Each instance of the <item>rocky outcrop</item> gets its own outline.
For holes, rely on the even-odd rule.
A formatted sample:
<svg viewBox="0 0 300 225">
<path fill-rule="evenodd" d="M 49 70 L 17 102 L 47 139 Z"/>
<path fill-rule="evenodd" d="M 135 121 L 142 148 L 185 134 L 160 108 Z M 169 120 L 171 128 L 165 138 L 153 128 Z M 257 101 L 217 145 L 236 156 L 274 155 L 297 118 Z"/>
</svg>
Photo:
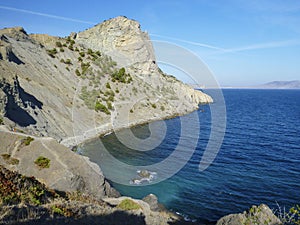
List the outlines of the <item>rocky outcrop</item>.
<svg viewBox="0 0 300 225">
<path fill-rule="evenodd" d="M 38 136 L 50 136 L 67 146 L 74 146 L 85 140 L 107 132 L 151 121 L 164 119 L 187 113 L 197 109 L 198 105 L 212 102 L 211 97 L 193 89 L 172 77 L 162 73 L 157 66 L 152 46 L 147 34 L 141 30 L 138 22 L 122 17 L 117 17 L 79 33 L 74 33 L 66 38 L 55 37 L 39 34 L 27 35 L 23 28 L 8 28 L 0 31 L 1 40 L 0 45 L 0 111 L 6 124 L 12 129 L 16 128 L 30 134 Z M 33 107 L 31 99 L 41 103 L 41 107 Z M 24 96 L 32 96 L 24 101 Z"/>
<path fill-rule="evenodd" d="M 93 224 L 97 225 L 101 224 L 106 225 L 137 224 L 146 225 L 158 224 L 165 225 L 175 223 L 181 223 L 180 218 L 176 215 L 167 211 L 153 211 L 151 206 L 146 202 L 126 197 L 114 198 L 108 198 L 100 200 L 84 193 L 72 192 L 58 192 L 45 186 L 33 177 L 27 177 L 18 173 L 6 169 L 0 165 L 0 224 Z M 127 205 L 121 207 L 121 203 L 125 201 L 130 202 L 136 206 L 136 209 L 132 209 Z"/>
<path fill-rule="evenodd" d="M 267 205 L 263 204 L 262 204 L 258 206 L 252 206 L 252 208 L 250 208 L 248 212 L 245 212 L 237 214 L 231 214 L 224 217 L 218 220 L 217 225 L 245 225 L 243 224 L 252 225 L 278 225 L 282 224 L 280 220 L 274 215 L 272 211 Z"/>
<path fill-rule="evenodd" d="M 22 136 L 7 132 L 1 132 L 0 139 L 1 146 L 0 151 L 0 164 L 11 170 L 17 171 L 22 174 L 28 176 L 33 176 L 51 189 L 68 192 L 81 192 L 99 199 L 105 196 L 119 196 L 119 193 L 113 189 L 105 179 L 98 165 L 89 161 L 89 158 L 81 156 L 71 151 L 67 148 L 51 138 L 36 138 L 33 140 L 29 138 L 26 135 Z M 39 157 L 43 157 L 49 160 L 49 166 L 42 167 L 38 165 L 37 161 Z"/>
<path fill-rule="evenodd" d="M 131 20 L 123 16 L 119 16 L 110 20 L 108 20 L 85 31 L 78 33 L 75 40 L 89 48 L 93 49 L 97 49 L 113 58 L 120 66 L 130 68 L 128 67 L 133 66 L 137 69 L 139 69 L 139 73 L 143 72 L 148 74 L 159 70 L 155 62 L 155 55 L 148 34 L 140 30 L 140 25 L 137 21 Z"/>
</svg>

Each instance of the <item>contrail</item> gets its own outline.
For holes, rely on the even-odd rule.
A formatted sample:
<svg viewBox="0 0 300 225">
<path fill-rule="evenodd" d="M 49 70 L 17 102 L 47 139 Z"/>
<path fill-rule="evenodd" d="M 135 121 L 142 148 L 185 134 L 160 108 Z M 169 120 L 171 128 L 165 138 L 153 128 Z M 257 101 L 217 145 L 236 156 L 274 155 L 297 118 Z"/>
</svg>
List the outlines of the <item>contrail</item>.
<svg viewBox="0 0 300 225">
<path fill-rule="evenodd" d="M 225 51 L 227 50 L 216 46 L 209 45 L 201 43 L 189 41 L 184 40 L 170 37 L 154 34 L 150 34 L 150 36 L 152 36 L 164 38 L 168 39 L 182 42 L 190 44 L 199 46 L 212 49 L 221 51 Z"/>
<path fill-rule="evenodd" d="M 0 4 L 0 9 L 8 10 L 13 11 L 25 13 L 30 14 L 46 17 L 51 18 L 62 20 L 69 21 L 73 22 L 82 23 L 93 25 L 97 24 L 95 23 L 90 21 L 86 21 L 77 19 L 70 18 L 59 16 L 54 15 L 50 14 L 43 13 L 27 10 L 12 7 L 2 6 Z"/>
<path fill-rule="evenodd" d="M 300 45 L 300 40 L 286 40 L 284 41 L 270 42 L 266 43 L 262 43 L 245 46 L 224 50 L 223 53 L 231 53 L 245 51 L 255 50 L 273 48 L 286 47 L 291 46 Z"/>
<path fill-rule="evenodd" d="M 164 38 L 168 39 L 182 42 L 194 45 L 208 48 L 220 51 L 212 55 L 219 54 L 232 53 L 246 51 L 257 50 L 262 49 L 275 48 L 291 46 L 300 45 L 300 40 L 289 40 L 273 42 L 263 43 L 254 44 L 235 48 L 231 48 L 227 49 L 211 45 L 209 45 L 201 43 L 189 41 L 184 40 L 165 36 L 154 34 L 149 34 L 152 36 Z"/>
<path fill-rule="evenodd" d="M 150 34 L 150 36 L 152 36 L 164 38 L 172 40 L 190 44 L 194 45 L 211 49 L 218 50 L 219 52 L 214 54 L 219 54 L 232 53 L 246 51 L 263 49 L 272 48 L 285 47 L 289 46 L 300 45 L 300 40 L 292 40 L 273 42 L 256 44 L 235 48 L 227 49 L 216 46 L 195 42 L 179 39 L 160 35 L 154 34 Z M 22 9 L 0 5 L 0 9 L 19 12 L 24 13 L 40 16 L 56 19 L 74 22 L 87 24 L 91 25 L 95 25 L 96 23 L 95 22 L 76 19 L 65 17 L 49 14 L 38 12 Z"/>
</svg>

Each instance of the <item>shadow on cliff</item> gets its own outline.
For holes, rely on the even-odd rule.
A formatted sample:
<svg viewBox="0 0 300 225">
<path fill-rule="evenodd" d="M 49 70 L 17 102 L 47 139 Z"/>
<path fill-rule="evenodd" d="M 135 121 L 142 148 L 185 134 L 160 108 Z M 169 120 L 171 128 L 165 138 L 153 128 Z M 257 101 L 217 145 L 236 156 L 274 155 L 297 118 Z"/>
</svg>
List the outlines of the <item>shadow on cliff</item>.
<svg viewBox="0 0 300 225">
<path fill-rule="evenodd" d="M 17 78 L 17 76 L 14 81 L 14 84 L 12 85 L 8 83 L 4 80 L 0 82 L 0 88 L 3 90 L 7 97 L 7 103 L 5 107 L 5 116 L 20 126 L 25 127 L 31 125 L 36 124 L 36 120 L 24 109 L 29 108 L 33 110 L 37 108 L 42 109 L 43 103 L 41 102 L 32 95 L 26 92 L 21 86 Z M 15 98 L 17 94 L 18 98 Z"/>
<path fill-rule="evenodd" d="M 12 224 L 29 225 L 63 225 L 67 224 L 74 225 L 83 225 L 81 224 L 95 225 L 145 225 L 145 217 L 141 215 L 134 215 L 121 211 L 116 211 L 108 215 L 97 215 L 93 216 L 91 215 L 81 218 L 78 219 L 74 218 L 43 218 L 36 220 L 32 220 L 28 222 L 20 222 L 14 223 Z"/>
</svg>

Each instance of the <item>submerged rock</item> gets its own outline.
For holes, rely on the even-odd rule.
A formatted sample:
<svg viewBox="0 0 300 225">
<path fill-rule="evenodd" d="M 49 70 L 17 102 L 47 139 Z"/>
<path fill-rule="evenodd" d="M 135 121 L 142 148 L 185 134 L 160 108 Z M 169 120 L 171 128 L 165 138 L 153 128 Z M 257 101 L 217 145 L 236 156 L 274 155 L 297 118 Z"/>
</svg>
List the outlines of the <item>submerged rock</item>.
<svg viewBox="0 0 300 225">
<path fill-rule="evenodd" d="M 133 178 L 130 182 L 131 184 L 135 184 L 138 185 L 143 183 L 146 182 L 150 183 L 151 181 L 155 179 L 155 177 L 157 174 L 156 172 L 152 172 L 147 170 L 138 170 L 137 172 L 138 176 L 137 178 Z"/>
<path fill-rule="evenodd" d="M 140 170 L 142 171 L 138 171 L 138 175 L 143 178 L 150 178 L 151 174 L 148 170 Z"/>
</svg>

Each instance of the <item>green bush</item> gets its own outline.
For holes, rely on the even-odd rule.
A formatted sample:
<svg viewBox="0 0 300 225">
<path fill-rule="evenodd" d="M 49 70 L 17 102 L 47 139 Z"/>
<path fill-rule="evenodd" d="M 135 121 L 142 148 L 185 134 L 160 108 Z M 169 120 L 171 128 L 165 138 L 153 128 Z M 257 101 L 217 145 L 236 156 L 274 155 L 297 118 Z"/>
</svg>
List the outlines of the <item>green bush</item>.
<svg viewBox="0 0 300 225">
<path fill-rule="evenodd" d="M 152 103 L 151 105 L 155 110 L 157 107 L 155 103 Z"/>
<path fill-rule="evenodd" d="M 111 89 L 111 87 L 109 83 L 106 83 L 106 88 Z"/>
<path fill-rule="evenodd" d="M 74 51 L 73 44 L 71 44 L 68 46 L 68 50 L 69 49 L 72 51 Z"/>
<path fill-rule="evenodd" d="M 19 164 L 19 160 L 15 158 L 11 157 L 11 155 L 9 154 L 3 154 L 1 155 L 2 157 L 8 164 L 15 165 Z"/>
<path fill-rule="evenodd" d="M 77 76 L 80 76 L 81 74 L 79 70 L 77 69 L 76 68 L 75 72 Z"/>
<path fill-rule="evenodd" d="M 108 116 L 110 113 L 106 106 L 101 103 L 98 101 L 97 101 L 95 105 L 95 111 L 98 111 L 96 112 L 100 111 L 106 113 Z"/>
<path fill-rule="evenodd" d="M 87 53 L 87 54 L 92 55 L 93 53 L 92 49 L 88 48 Z"/>
<path fill-rule="evenodd" d="M 123 83 L 130 83 L 132 80 L 131 76 L 128 74 L 126 74 L 125 68 L 123 68 L 119 69 L 120 70 L 114 72 L 112 75 L 112 77 L 113 79 Z"/>
<path fill-rule="evenodd" d="M 81 57 L 85 57 L 85 53 L 83 52 L 79 52 L 79 54 Z"/>
<path fill-rule="evenodd" d="M 81 64 L 82 74 L 86 74 L 87 71 L 90 66 L 90 63 L 88 62 L 86 63 L 82 62 Z"/>
<path fill-rule="evenodd" d="M 57 41 L 56 43 L 56 47 L 60 48 L 64 46 L 60 43 L 62 42 Z"/>
<path fill-rule="evenodd" d="M 48 55 L 53 58 L 55 58 L 55 54 L 57 53 L 57 50 L 58 49 L 54 48 L 50 50 L 47 50 Z"/>
<path fill-rule="evenodd" d="M 51 205 L 51 209 L 54 214 L 64 215 L 65 214 L 63 210 L 60 206 L 53 205 L 52 207 Z"/>
<path fill-rule="evenodd" d="M 9 154 L 5 154 L 7 153 L 1 155 L 2 157 L 6 162 L 7 163 L 12 165 L 16 165 L 19 164 L 19 160 L 15 158 L 11 157 L 11 155 Z"/>
<path fill-rule="evenodd" d="M 3 119 L 4 118 L 0 117 L 0 125 L 3 125 L 4 123 Z"/>
<path fill-rule="evenodd" d="M 72 65 L 71 59 L 66 59 L 65 64 L 70 65 Z"/>
<path fill-rule="evenodd" d="M 23 138 L 23 142 L 26 146 L 30 145 L 31 142 L 34 141 L 34 138 L 33 138 L 29 136 L 27 137 L 24 139 Z"/>
<path fill-rule="evenodd" d="M 109 100 L 107 103 L 107 107 L 110 111 L 111 110 L 113 109 L 112 104 Z"/>
<path fill-rule="evenodd" d="M 42 156 L 39 156 L 34 162 L 38 167 L 42 169 L 43 168 L 49 168 L 50 166 L 50 159 L 46 158 Z"/>
<path fill-rule="evenodd" d="M 130 199 L 125 199 L 121 201 L 117 206 L 117 208 L 124 210 L 136 210 L 141 209 L 141 206 L 132 200 Z"/>
</svg>

